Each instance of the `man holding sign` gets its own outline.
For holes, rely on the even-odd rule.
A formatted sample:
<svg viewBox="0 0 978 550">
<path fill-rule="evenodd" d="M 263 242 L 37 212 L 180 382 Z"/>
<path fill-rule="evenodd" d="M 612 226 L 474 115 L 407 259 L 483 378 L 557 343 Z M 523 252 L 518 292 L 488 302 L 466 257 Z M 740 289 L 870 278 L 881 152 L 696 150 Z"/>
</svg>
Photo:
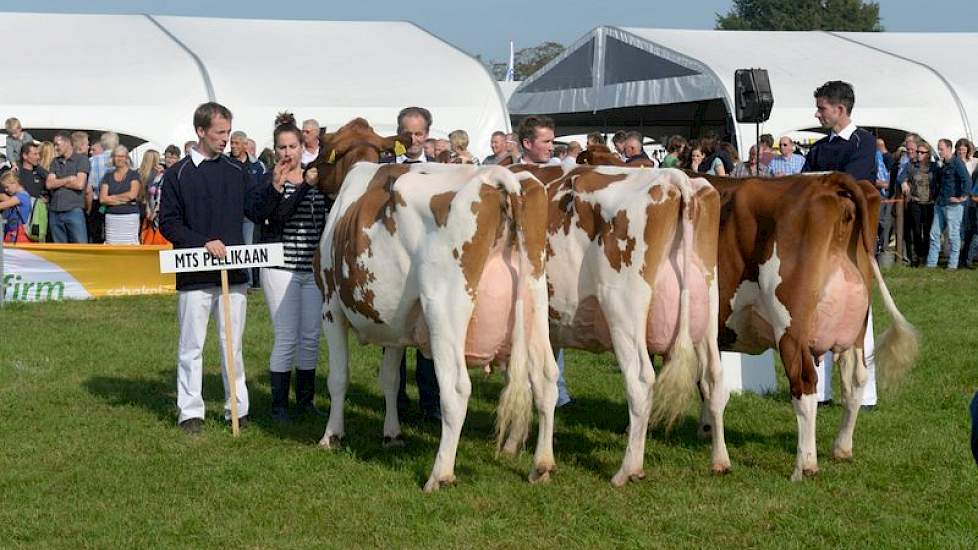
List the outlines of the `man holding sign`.
<svg viewBox="0 0 978 550">
<path fill-rule="evenodd" d="M 214 102 L 201 104 L 195 111 L 193 123 L 199 139 L 188 155 L 165 171 L 160 209 L 160 230 L 176 249 L 206 247 L 208 259 L 227 257 L 226 246 L 243 244 L 242 227 L 245 205 L 251 183 L 246 171 L 222 154 L 229 140 L 232 115 L 226 107 Z M 231 411 L 236 409 L 238 425 L 243 426 L 248 422 L 249 403 L 244 371 L 241 340 L 246 318 L 246 273 L 240 269 L 228 269 L 230 315 L 225 315 L 221 289 L 222 271 L 177 272 L 176 279 L 180 333 L 178 348 L 177 389 L 178 423 L 187 434 L 198 433 L 202 428 L 205 410 L 202 394 L 202 357 L 209 317 L 216 314 L 220 344 L 225 397 L 224 418 L 232 421 Z M 230 334 L 234 358 L 233 389 L 229 384 L 226 334 Z M 230 331 L 225 326 L 224 318 L 230 318 Z M 235 396 L 235 407 L 230 396 Z"/>
</svg>

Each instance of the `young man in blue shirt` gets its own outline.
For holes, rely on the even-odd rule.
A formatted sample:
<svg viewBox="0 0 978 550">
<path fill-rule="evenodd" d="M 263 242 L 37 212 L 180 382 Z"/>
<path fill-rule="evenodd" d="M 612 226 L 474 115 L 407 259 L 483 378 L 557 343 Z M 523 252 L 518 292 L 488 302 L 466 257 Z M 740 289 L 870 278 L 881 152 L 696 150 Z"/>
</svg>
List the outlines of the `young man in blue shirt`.
<svg viewBox="0 0 978 550">
<path fill-rule="evenodd" d="M 948 139 L 941 139 L 938 144 L 938 153 L 943 162 L 938 174 L 938 186 L 934 216 L 930 231 L 930 246 L 926 264 L 930 269 L 937 266 L 942 234 L 946 228 L 948 234 L 949 252 L 947 268 L 951 270 L 957 269 L 961 245 L 961 225 L 965 204 L 969 197 L 971 183 L 966 166 L 955 153 L 953 143 Z"/>
</svg>

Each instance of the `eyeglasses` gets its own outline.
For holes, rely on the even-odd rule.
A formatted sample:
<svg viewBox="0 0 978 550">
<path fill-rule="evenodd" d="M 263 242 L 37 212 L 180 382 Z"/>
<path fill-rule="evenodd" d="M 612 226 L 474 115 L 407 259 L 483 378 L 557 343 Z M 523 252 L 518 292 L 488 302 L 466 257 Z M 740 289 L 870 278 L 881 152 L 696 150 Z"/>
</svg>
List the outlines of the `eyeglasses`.
<svg viewBox="0 0 978 550">
<path fill-rule="evenodd" d="M 931 152 L 928 150 L 918 150 L 915 152 L 919 155 L 924 154 L 928 154 Z"/>
</svg>

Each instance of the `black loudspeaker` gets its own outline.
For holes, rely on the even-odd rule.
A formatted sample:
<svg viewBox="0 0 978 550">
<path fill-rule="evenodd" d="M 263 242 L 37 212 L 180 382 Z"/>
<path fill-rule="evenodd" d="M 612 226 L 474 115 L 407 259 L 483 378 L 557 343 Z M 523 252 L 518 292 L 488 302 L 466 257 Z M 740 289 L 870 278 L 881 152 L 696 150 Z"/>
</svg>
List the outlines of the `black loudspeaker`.
<svg viewBox="0 0 978 550">
<path fill-rule="evenodd" d="M 735 113 L 737 121 L 743 123 L 759 123 L 767 121 L 770 116 L 774 101 L 767 70 L 763 69 L 737 69 L 735 73 Z"/>
</svg>

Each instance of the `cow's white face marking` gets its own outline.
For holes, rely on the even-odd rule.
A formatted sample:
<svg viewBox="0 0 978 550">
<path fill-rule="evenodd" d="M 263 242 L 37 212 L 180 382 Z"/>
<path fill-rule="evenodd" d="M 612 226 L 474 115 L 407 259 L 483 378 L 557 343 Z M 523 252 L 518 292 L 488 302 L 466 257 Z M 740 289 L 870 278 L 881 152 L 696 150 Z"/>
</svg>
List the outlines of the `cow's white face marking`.
<svg viewBox="0 0 978 550">
<path fill-rule="evenodd" d="M 781 303 L 775 292 L 782 281 L 779 271 L 781 263 L 777 250 L 777 244 L 775 242 L 771 257 L 759 267 L 758 282 L 742 281 L 731 300 L 732 312 L 725 325 L 739 334 L 751 331 L 750 315 L 752 311 L 766 321 L 771 327 L 773 334 L 761 336 L 772 338 L 773 347 L 777 346 L 791 322 L 791 316 L 785 305 Z"/>
</svg>

